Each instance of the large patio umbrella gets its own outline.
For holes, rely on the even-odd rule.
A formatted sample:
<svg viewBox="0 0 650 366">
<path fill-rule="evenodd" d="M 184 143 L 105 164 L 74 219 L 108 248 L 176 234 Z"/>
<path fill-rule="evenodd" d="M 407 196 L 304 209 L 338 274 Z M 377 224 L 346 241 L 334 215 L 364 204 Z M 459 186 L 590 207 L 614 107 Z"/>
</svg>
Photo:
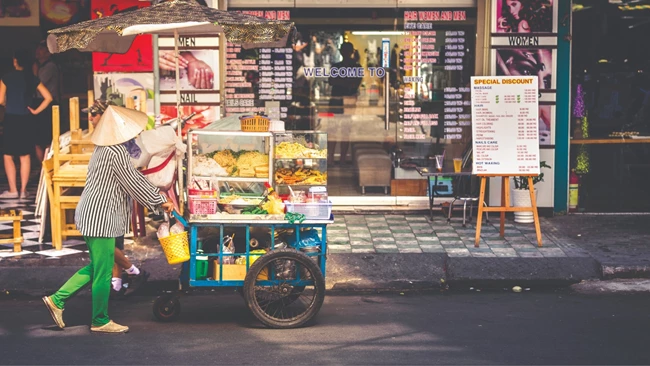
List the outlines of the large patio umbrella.
<svg viewBox="0 0 650 366">
<path fill-rule="evenodd" d="M 173 36 L 175 40 L 175 55 L 177 110 L 179 120 L 181 119 L 180 96 L 179 61 L 178 57 L 179 35 L 187 36 L 223 33 L 228 42 L 239 44 L 244 48 L 263 47 L 284 47 L 293 28 L 292 22 L 270 20 L 241 13 L 219 10 L 200 5 L 193 0 L 173 0 L 143 8 L 83 22 L 49 31 L 47 42 L 50 53 L 58 53 L 73 49 L 90 52 L 126 53 L 137 34 L 153 34 L 163 36 Z M 182 185 L 181 163 L 179 164 L 179 181 Z M 178 126 L 179 136 L 181 132 L 180 122 Z"/>
</svg>

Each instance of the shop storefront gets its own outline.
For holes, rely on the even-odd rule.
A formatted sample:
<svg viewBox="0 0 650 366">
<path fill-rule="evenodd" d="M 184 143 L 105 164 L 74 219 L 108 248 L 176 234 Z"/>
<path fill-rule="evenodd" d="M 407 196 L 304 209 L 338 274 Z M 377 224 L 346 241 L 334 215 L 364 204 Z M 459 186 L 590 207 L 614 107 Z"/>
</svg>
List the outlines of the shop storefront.
<svg viewBox="0 0 650 366">
<path fill-rule="evenodd" d="M 229 9 L 277 19 L 289 19 L 297 24 L 297 41 L 291 48 L 248 51 L 229 46 L 226 52 L 227 67 L 225 81 L 223 114 L 227 115 L 251 111 L 268 112 L 276 109 L 278 117 L 286 122 L 286 129 L 323 131 L 328 133 L 328 190 L 339 205 L 402 205 L 421 206 L 427 203 L 427 182 L 413 167 L 426 163 L 427 159 L 444 152 L 450 165 L 454 158 L 470 157 L 471 153 L 471 118 L 469 85 L 470 77 L 477 74 L 477 49 L 477 9 L 474 2 L 459 2 L 457 7 L 436 7 L 436 2 L 429 2 L 426 7 L 409 7 L 409 1 L 392 2 L 373 6 L 348 2 L 345 9 L 321 1 L 318 8 L 298 6 L 257 7 L 246 1 L 230 1 Z M 451 179 L 447 185 L 441 185 L 452 197 Z"/>
<path fill-rule="evenodd" d="M 650 212 L 650 190 L 647 183 L 650 176 L 650 86 L 648 75 L 650 64 L 650 51 L 639 43 L 650 31 L 650 3 L 646 1 L 632 2 L 594 1 L 575 1 L 574 6 L 572 105 L 571 134 L 571 167 L 574 171 L 572 180 L 573 210 L 580 212 Z"/>
</svg>

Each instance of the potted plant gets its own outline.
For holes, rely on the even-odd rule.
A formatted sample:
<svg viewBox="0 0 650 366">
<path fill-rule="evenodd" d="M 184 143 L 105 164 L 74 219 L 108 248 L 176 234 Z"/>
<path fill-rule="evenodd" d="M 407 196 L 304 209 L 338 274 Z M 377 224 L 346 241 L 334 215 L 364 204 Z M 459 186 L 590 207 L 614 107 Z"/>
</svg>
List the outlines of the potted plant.
<svg viewBox="0 0 650 366">
<path fill-rule="evenodd" d="M 513 177 L 514 185 L 511 194 L 514 207 L 531 207 L 532 205 L 530 198 L 529 186 L 528 181 L 528 177 L 524 176 L 517 177 Z M 515 222 L 520 223 L 534 223 L 533 212 L 515 212 Z M 547 165 L 545 161 L 540 161 L 540 174 L 532 179 L 534 185 L 544 180 L 544 174 L 541 170 L 541 168 L 551 168 L 551 166 Z M 537 198 L 537 192 L 535 188 L 535 193 Z"/>
</svg>

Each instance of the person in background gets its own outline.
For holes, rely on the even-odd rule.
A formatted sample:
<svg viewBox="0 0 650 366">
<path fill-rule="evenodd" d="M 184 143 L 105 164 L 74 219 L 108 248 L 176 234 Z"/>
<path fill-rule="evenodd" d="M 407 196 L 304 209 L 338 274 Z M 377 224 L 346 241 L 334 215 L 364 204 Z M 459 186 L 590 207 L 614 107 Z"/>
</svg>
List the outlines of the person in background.
<svg viewBox="0 0 650 366">
<path fill-rule="evenodd" d="M 5 106 L 4 128 L 2 137 L 4 154 L 4 164 L 9 186 L 9 190 L 0 194 L 0 198 L 19 198 L 24 199 L 28 197 L 26 189 L 30 172 L 31 165 L 30 155 L 34 149 L 34 116 L 38 115 L 48 107 L 53 98 L 48 90 L 33 73 L 32 66 L 31 53 L 24 50 L 17 50 L 14 55 L 13 62 L 15 70 L 5 75 L 0 82 L 0 104 Z M 14 159 L 18 155 L 20 162 L 21 187 L 19 195 L 16 182 L 16 168 Z M 39 105 L 34 108 L 34 95 L 37 90 L 43 98 Z"/>
<path fill-rule="evenodd" d="M 334 156 L 337 140 L 340 141 L 340 164 L 345 163 L 350 145 L 350 136 L 352 120 L 351 116 L 355 114 L 358 91 L 362 81 L 362 77 L 336 77 L 330 76 L 329 83 L 332 86 L 331 91 L 331 97 L 329 103 L 330 111 L 335 115 L 332 120 L 327 122 L 328 142 L 328 162 L 334 162 Z M 340 47 L 340 53 L 343 59 L 341 62 L 333 64 L 332 68 L 342 69 L 343 68 L 361 68 L 360 64 L 355 58 L 356 51 L 352 43 L 344 41 Z M 336 116 L 338 114 L 344 116 Z"/>
<path fill-rule="evenodd" d="M 114 261 L 115 238 L 123 236 L 128 228 L 131 210 L 129 198 L 134 199 L 151 210 L 161 208 L 168 212 L 174 209 L 173 202 L 166 197 L 133 166 L 126 144 L 138 136 L 145 128 L 148 122 L 147 114 L 137 111 L 138 116 L 128 119 L 124 118 L 118 123 L 103 117 L 92 134 L 91 140 L 96 146 L 88 165 L 88 172 L 85 186 L 75 213 L 75 224 L 87 243 L 90 259 L 89 264 L 78 271 L 55 293 L 42 299 L 58 328 L 64 329 L 63 313 L 66 302 L 88 284 L 92 282 L 92 319 L 90 331 L 101 333 L 126 333 L 130 328 L 113 322 L 108 315 L 108 306 L 111 284 L 111 272 Z M 113 108 L 119 109 L 124 107 L 111 106 L 107 111 Z"/>
<path fill-rule="evenodd" d="M 36 142 L 35 140 L 36 155 L 40 162 L 44 160 L 44 150 L 52 144 L 52 105 L 58 105 L 60 101 L 60 88 L 59 69 L 52 59 L 45 41 L 43 41 L 37 46 L 35 54 L 36 60 L 34 64 L 34 73 L 48 90 L 53 98 L 52 103 L 41 113 L 36 118 L 35 134 Z M 36 92 L 36 104 L 44 99 L 40 92 Z"/>
<path fill-rule="evenodd" d="M 124 254 L 124 235 L 115 238 L 114 262 L 113 266 L 111 284 L 111 296 L 129 295 L 136 291 L 149 278 L 149 273 L 136 267 Z M 105 100 L 97 99 L 91 107 L 82 109 L 82 113 L 89 113 L 89 122 L 96 128 L 102 115 L 111 103 Z M 126 290 L 123 286 L 122 270 L 128 275 L 128 282 L 129 286 Z"/>
</svg>

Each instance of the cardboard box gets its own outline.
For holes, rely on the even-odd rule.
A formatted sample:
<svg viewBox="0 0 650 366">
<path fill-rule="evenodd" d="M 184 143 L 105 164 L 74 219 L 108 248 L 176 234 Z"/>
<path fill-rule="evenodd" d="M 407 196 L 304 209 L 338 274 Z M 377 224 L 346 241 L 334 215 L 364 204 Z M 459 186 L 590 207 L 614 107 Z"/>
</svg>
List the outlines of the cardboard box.
<svg viewBox="0 0 650 366">
<path fill-rule="evenodd" d="M 223 264 L 223 276 L 222 280 L 228 280 L 243 281 L 246 276 L 246 264 Z M 220 266 L 218 260 L 214 260 L 214 280 L 219 281 Z M 258 280 L 268 280 L 267 270 L 265 268 L 258 277 Z"/>
</svg>

